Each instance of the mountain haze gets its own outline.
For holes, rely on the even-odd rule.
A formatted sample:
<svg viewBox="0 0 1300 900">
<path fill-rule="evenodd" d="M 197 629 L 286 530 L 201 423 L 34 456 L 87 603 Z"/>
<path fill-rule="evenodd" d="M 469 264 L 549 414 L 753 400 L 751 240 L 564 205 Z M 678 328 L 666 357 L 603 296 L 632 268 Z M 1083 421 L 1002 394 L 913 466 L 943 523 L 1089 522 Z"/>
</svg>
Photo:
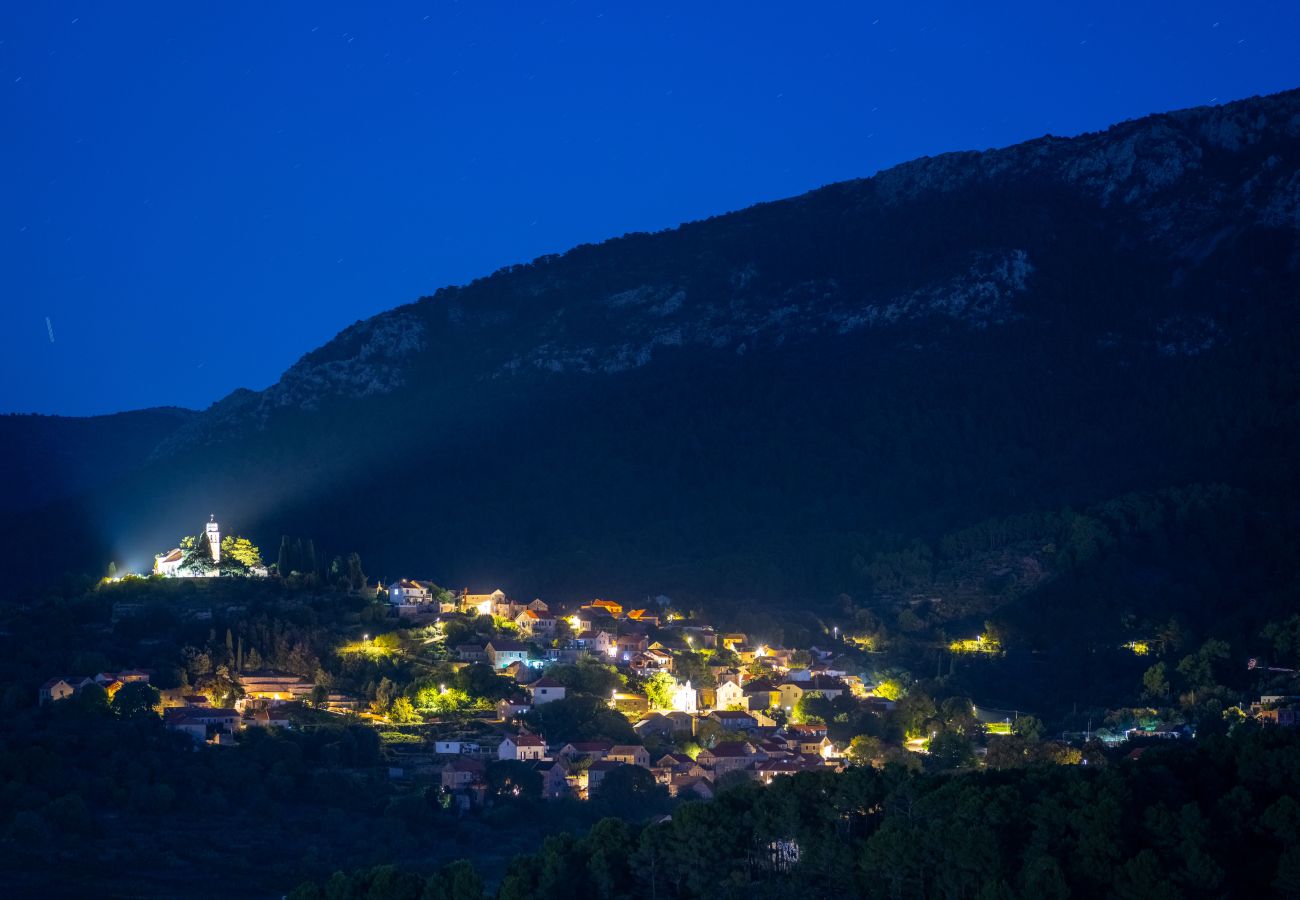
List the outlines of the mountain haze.
<svg viewBox="0 0 1300 900">
<path fill-rule="evenodd" d="M 25 521 L 5 563 L 20 573 L 44 565 L 38 548 L 60 546 L 66 567 L 101 568 L 110 558 L 138 565 L 215 512 L 230 529 L 254 536 L 272 556 L 281 534 L 310 535 L 331 553 L 359 550 L 372 577 L 427 576 L 445 583 L 564 597 L 666 593 L 691 598 L 826 603 L 841 592 L 863 599 L 887 591 L 879 560 L 995 517 L 1086 508 L 1125 494 L 1221 484 L 1252 514 L 1274 515 L 1273 503 L 1300 496 L 1296 480 L 1300 274 L 1300 91 L 1148 117 L 1093 134 L 920 159 L 874 175 L 655 234 L 636 234 L 534 260 L 357 323 L 299 361 L 266 391 L 237 391 L 200 414 L 121 418 L 129 460 L 69 478 L 59 490 L 6 499 L 5 514 Z M 67 431 L 63 451 L 91 460 L 98 440 Z M 30 451 L 37 430 L 9 421 L 9 446 Z"/>
</svg>

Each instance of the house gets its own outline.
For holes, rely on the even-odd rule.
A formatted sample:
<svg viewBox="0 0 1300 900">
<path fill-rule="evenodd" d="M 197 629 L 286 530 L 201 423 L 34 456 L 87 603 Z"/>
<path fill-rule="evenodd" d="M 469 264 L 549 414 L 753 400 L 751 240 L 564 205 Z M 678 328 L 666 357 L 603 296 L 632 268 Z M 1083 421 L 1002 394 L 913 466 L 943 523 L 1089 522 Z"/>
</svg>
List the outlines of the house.
<svg viewBox="0 0 1300 900">
<path fill-rule="evenodd" d="M 1258 712 L 1256 718 L 1261 722 L 1269 723 L 1275 726 L 1291 728 L 1296 726 L 1298 720 L 1296 708 L 1272 708 L 1270 709 L 1263 709 Z"/>
<path fill-rule="evenodd" d="M 515 624 L 526 634 L 552 634 L 556 627 L 556 619 L 545 612 L 539 612 L 530 608 L 525 608 L 514 619 Z"/>
<path fill-rule="evenodd" d="M 540 735 L 530 734 L 521 734 L 513 736 L 507 735 L 498 746 L 498 759 L 503 760 L 514 760 L 523 761 L 540 760 L 546 758 L 546 746 L 545 741 Z"/>
<path fill-rule="evenodd" d="M 117 672 L 102 672 L 94 675 L 94 681 L 102 685 L 106 685 L 114 681 L 122 683 L 149 683 L 152 674 L 147 670 L 131 669 Z"/>
<path fill-rule="evenodd" d="M 747 683 L 743 688 L 746 699 L 746 709 L 753 710 L 765 710 L 780 704 L 780 693 L 768 679 L 756 679 Z"/>
<path fill-rule="evenodd" d="M 462 756 L 449 762 L 442 770 L 441 779 L 442 788 L 446 791 L 455 791 L 467 789 L 473 784 L 484 782 L 486 766 L 481 760 L 466 756 Z"/>
<path fill-rule="evenodd" d="M 628 658 L 628 665 L 631 670 L 637 674 L 646 675 L 652 674 L 661 670 L 657 660 L 646 653 L 637 653 Z"/>
<path fill-rule="evenodd" d="M 649 711 L 649 700 L 645 694 L 632 692 L 614 691 L 611 700 L 613 708 L 629 716 L 639 717 Z"/>
<path fill-rule="evenodd" d="M 527 604 L 526 608 L 544 616 L 549 614 L 549 605 L 540 599 L 536 599 L 528 604 Z"/>
<path fill-rule="evenodd" d="M 828 700 L 834 700 L 845 694 L 849 688 L 837 678 L 826 675 L 814 675 L 806 685 L 801 685 L 805 693 L 815 690 Z"/>
<path fill-rule="evenodd" d="M 744 710 L 732 709 L 716 709 L 708 714 L 708 718 L 722 726 L 724 731 L 752 731 L 758 727 L 758 719 L 754 717 L 754 714 Z"/>
<path fill-rule="evenodd" d="M 617 655 L 617 639 L 615 635 L 608 631 L 602 630 L 596 633 L 595 638 L 591 645 L 595 649 L 597 653 L 613 657 Z"/>
<path fill-rule="evenodd" d="M 754 761 L 760 760 L 761 756 L 757 748 L 745 741 L 718 742 L 713 748 L 703 749 L 696 759 L 696 763 L 706 770 L 712 773 L 714 782 L 729 772 L 746 770 Z"/>
<path fill-rule="evenodd" d="M 617 637 L 615 642 L 617 655 L 622 659 L 627 660 L 633 655 L 646 650 L 648 646 L 648 640 L 644 635 L 634 634 L 626 634 Z"/>
<path fill-rule="evenodd" d="M 528 662 L 528 645 L 522 644 L 518 641 L 509 641 L 502 639 L 495 639 L 488 642 L 484 649 L 487 654 L 487 663 L 494 668 L 503 668 L 514 662 Z"/>
<path fill-rule="evenodd" d="M 499 589 L 487 594 L 471 594 L 466 587 L 460 594 L 458 606 L 461 611 L 479 615 L 508 615 L 510 605 L 503 591 Z"/>
<path fill-rule="evenodd" d="M 566 688 L 560 681 L 548 676 L 544 676 L 526 687 L 532 692 L 532 702 L 535 707 L 556 700 L 561 700 L 565 698 Z"/>
<path fill-rule="evenodd" d="M 758 727 L 758 720 L 750 713 L 745 711 L 716 709 L 708 714 L 709 718 L 715 721 L 726 731 L 749 731 Z"/>
<path fill-rule="evenodd" d="M 403 579 L 391 584 L 388 591 L 389 603 L 396 606 L 403 605 L 431 604 L 434 599 L 430 585 L 411 580 Z"/>
<path fill-rule="evenodd" d="M 643 739 L 656 738 L 663 740 L 670 740 L 674 734 L 674 723 L 664 715 L 654 712 L 650 712 L 632 726 L 637 735 Z"/>
<path fill-rule="evenodd" d="M 477 754 L 481 752 L 480 744 L 476 742 L 457 740 L 441 740 L 435 742 L 435 754 L 445 755 Z"/>
<path fill-rule="evenodd" d="M 178 707 L 164 710 L 164 724 L 167 729 L 187 734 L 198 742 L 204 742 L 219 739 L 221 735 L 230 735 L 243 726 L 241 715 L 237 710 L 224 708 Z"/>
<path fill-rule="evenodd" d="M 653 660 L 657 668 L 670 673 L 673 669 L 673 655 L 661 646 L 656 646 L 652 645 L 644 651 L 644 655 Z"/>
<path fill-rule="evenodd" d="M 697 764 L 688 755 L 681 753 L 668 753 L 655 760 L 651 771 L 657 772 L 667 772 L 671 774 L 684 774 Z M 667 783 L 666 779 L 663 783 Z"/>
<path fill-rule="evenodd" d="M 659 617 L 656 613 L 643 609 L 629 610 L 626 616 L 628 620 L 650 627 L 658 628 L 660 621 Z"/>
<path fill-rule="evenodd" d="M 243 703 L 253 700 L 265 700 L 274 703 L 306 699 L 310 696 L 314 688 L 314 683 L 299 675 L 273 670 L 254 670 L 235 676 L 244 691 Z"/>
<path fill-rule="evenodd" d="M 729 633 L 721 636 L 720 641 L 723 647 L 726 649 L 734 651 L 741 646 L 747 644 L 747 636 L 743 633 Z"/>
<path fill-rule="evenodd" d="M 332 692 L 327 695 L 325 709 L 328 713 L 341 714 L 356 711 L 360 705 L 359 701 L 354 697 L 348 694 L 335 692 Z"/>
<path fill-rule="evenodd" d="M 585 785 L 588 797 L 598 794 L 601 782 L 608 773 L 625 765 L 625 763 L 606 759 L 593 761 L 580 775 L 580 780 L 585 774 Z"/>
<path fill-rule="evenodd" d="M 794 681 L 787 681 L 775 686 L 779 696 L 779 706 L 784 708 L 787 712 L 793 710 L 805 693 L 804 686 Z"/>
<path fill-rule="evenodd" d="M 557 754 L 557 758 L 566 759 L 571 761 L 582 758 L 598 761 L 606 758 L 615 745 L 608 741 L 593 741 L 589 742 L 574 742 L 565 744 Z"/>
<path fill-rule="evenodd" d="M 597 599 L 591 602 L 589 606 L 595 609 L 602 609 L 610 616 L 616 619 L 622 616 L 623 612 L 622 605 L 612 601 Z"/>
<path fill-rule="evenodd" d="M 566 766 L 562 761 L 550 761 L 544 760 L 533 763 L 534 767 L 542 777 L 542 797 L 549 800 L 564 799 L 575 796 L 575 779 L 570 775 Z"/>
<path fill-rule="evenodd" d="M 719 710 L 748 709 L 747 698 L 743 688 L 735 681 L 729 680 L 719 684 L 715 692 L 714 708 Z"/>
<path fill-rule="evenodd" d="M 689 648 L 694 649 L 704 648 L 713 650 L 717 645 L 717 635 L 713 628 L 708 626 L 688 626 L 681 629 L 682 635 Z"/>
<path fill-rule="evenodd" d="M 714 792 L 711 784 L 705 777 L 690 775 L 673 776 L 668 786 L 670 795 L 676 797 L 690 797 L 698 799 L 709 800 L 713 798 Z"/>
<path fill-rule="evenodd" d="M 788 725 L 785 729 L 787 737 L 787 744 L 795 752 L 806 755 L 813 755 L 824 758 L 835 751 L 827 736 L 827 729 L 825 725 L 815 724 Z"/>
<path fill-rule="evenodd" d="M 763 760 L 757 761 L 752 764 L 754 772 L 760 781 L 770 784 L 775 777 L 782 775 L 791 775 L 806 770 L 810 767 L 799 757 Z"/>
<path fill-rule="evenodd" d="M 462 661 L 474 663 L 486 663 L 489 659 L 485 648 L 481 646 L 470 644 L 463 644 L 456 647 L 457 658 Z"/>
<path fill-rule="evenodd" d="M 532 710 L 532 705 L 524 696 L 516 695 L 497 702 L 496 707 L 499 718 L 506 720 L 525 715 Z"/>
<path fill-rule="evenodd" d="M 255 710 L 246 709 L 241 723 L 242 727 L 272 727 L 289 728 L 291 724 L 288 714 L 282 707 L 263 706 Z"/>
<path fill-rule="evenodd" d="M 604 757 L 608 760 L 612 760 L 631 765 L 637 765 L 649 769 L 650 765 L 649 751 L 643 746 L 639 745 L 614 745 Z"/>
<path fill-rule="evenodd" d="M 42 704 L 59 701 L 74 695 L 83 688 L 93 683 L 89 678 L 77 676 L 56 676 L 41 684 L 38 693 L 38 702 Z"/>
</svg>

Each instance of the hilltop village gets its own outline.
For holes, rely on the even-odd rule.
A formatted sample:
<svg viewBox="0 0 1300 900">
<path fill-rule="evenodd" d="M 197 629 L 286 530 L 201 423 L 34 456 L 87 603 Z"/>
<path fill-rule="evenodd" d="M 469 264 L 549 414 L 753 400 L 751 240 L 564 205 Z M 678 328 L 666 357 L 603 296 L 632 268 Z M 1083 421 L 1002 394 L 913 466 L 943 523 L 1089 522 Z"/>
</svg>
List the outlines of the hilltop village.
<svg viewBox="0 0 1300 900">
<path fill-rule="evenodd" d="M 589 799 L 605 781 L 658 784 L 671 796 L 710 797 L 722 778 L 770 779 L 810 769 L 840 769 L 848 756 L 883 758 L 887 748 L 874 738 L 833 740 L 827 722 L 894 713 L 897 704 L 843 661 L 849 643 L 793 649 L 767 646 L 746 633 L 720 633 L 709 624 L 675 609 L 665 596 L 633 609 L 603 598 L 560 610 L 540 600 L 513 601 L 503 591 L 451 593 L 427 581 L 402 580 L 367 589 L 366 630 L 335 647 L 341 670 L 367 666 L 390 672 L 400 660 L 422 675 L 409 680 L 381 676 L 353 694 L 332 684 L 348 679 L 267 667 L 256 648 L 245 651 L 242 632 L 229 665 L 203 662 L 168 687 L 150 686 L 150 670 L 51 676 L 38 690 L 40 704 L 72 700 L 87 690 L 103 691 L 109 704 L 155 704 L 167 729 L 217 747 L 236 746 L 248 729 L 315 727 L 328 717 L 368 724 L 380 731 L 387 770 L 391 779 L 433 781 L 455 807 L 470 809 L 487 803 L 502 771 L 524 768 L 535 775 L 537 794 L 548 799 Z M 125 620 L 146 616 L 144 604 L 118 601 L 113 618 Z M 187 615 L 202 622 L 215 621 L 212 609 L 196 609 Z"/>
<path fill-rule="evenodd" d="M 49 704 L 101 693 L 112 707 L 155 709 L 168 730 L 216 747 L 238 747 L 252 731 L 318 729 L 331 721 L 368 726 L 380 735 L 379 759 L 391 782 L 429 785 L 450 809 L 467 812 L 518 794 L 552 800 L 626 796 L 658 788 L 668 797 L 710 798 L 724 783 L 748 780 L 766 784 L 781 775 L 893 763 L 912 769 L 1020 765 L 1030 761 L 1077 764 L 1134 734 L 1173 741 L 1191 737 L 1189 725 L 1152 720 L 1114 723 L 1089 734 L 1048 741 L 1038 718 L 1010 711 L 982 709 L 963 698 L 934 699 L 919 683 L 877 670 L 863 640 L 831 628 L 819 644 L 794 648 L 770 645 L 757 635 L 722 631 L 663 596 L 632 606 L 601 598 L 564 608 L 540 600 L 516 601 L 501 590 L 451 592 L 429 581 L 408 579 L 351 590 L 343 577 L 330 601 L 351 604 L 347 623 L 302 636 L 243 606 L 187 606 L 182 627 L 210 632 L 207 646 L 184 648 L 182 665 L 155 684 L 149 668 L 51 677 L 39 688 L 38 703 Z M 284 587 L 302 578 L 298 573 L 258 580 L 130 578 L 123 584 L 196 589 L 199 599 L 220 583 Z M 118 629 L 149 617 L 149 604 L 118 600 L 112 610 Z M 997 642 L 983 635 L 952 643 L 952 653 L 995 656 Z M 278 600 L 278 615 L 294 618 L 299 600 Z"/>
</svg>

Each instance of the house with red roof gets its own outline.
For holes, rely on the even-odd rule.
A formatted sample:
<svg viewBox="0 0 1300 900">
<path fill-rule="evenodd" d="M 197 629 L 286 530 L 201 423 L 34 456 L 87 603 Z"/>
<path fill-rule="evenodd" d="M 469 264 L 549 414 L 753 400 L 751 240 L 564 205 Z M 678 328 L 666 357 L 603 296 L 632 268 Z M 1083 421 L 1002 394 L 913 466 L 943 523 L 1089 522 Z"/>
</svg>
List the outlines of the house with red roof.
<svg viewBox="0 0 1300 900">
<path fill-rule="evenodd" d="M 546 742 L 542 736 L 534 734 L 520 734 L 518 735 L 508 735 L 503 739 L 498 748 L 498 759 L 503 760 L 531 761 L 546 759 Z"/>
</svg>

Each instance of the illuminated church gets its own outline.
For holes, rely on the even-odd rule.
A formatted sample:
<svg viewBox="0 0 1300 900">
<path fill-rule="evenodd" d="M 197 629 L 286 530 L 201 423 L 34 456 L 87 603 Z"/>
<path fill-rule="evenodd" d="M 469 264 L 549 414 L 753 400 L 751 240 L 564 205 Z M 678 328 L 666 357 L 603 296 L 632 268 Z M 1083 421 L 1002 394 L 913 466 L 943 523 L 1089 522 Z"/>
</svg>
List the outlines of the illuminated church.
<svg viewBox="0 0 1300 900">
<path fill-rule="evenodd" d="M 188 555 L 187 551 L 177 547 L 168 552 L 155 556 L 154 573 L 171 577 L 195 577 L 196 573 L 183 569 L 182 565 Z M 206 576 L 213 576 L 217 574 L 215 567 L 220 564 L 221 554 L 221 541 L 219 524 L 215 520 L 215 515 L 212 515 L 205 528 L 205 537 L 214 568 L 208 572 L 200 573 Z"/>
</svg>

